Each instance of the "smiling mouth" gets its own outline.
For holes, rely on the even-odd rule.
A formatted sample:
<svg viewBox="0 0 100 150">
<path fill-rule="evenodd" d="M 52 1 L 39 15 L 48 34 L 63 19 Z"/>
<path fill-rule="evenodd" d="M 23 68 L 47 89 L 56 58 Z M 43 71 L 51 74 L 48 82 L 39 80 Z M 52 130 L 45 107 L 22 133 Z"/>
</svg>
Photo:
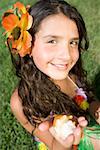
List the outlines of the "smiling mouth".
<svg viewBox="0 0 100 150">
<path fill-rule="evenodd" d="M 52 65 L 58 69 L 64 70 L 68 68 L 68 64 L 55 64 L 51 63 L 51 65 Z"/>
</svg>

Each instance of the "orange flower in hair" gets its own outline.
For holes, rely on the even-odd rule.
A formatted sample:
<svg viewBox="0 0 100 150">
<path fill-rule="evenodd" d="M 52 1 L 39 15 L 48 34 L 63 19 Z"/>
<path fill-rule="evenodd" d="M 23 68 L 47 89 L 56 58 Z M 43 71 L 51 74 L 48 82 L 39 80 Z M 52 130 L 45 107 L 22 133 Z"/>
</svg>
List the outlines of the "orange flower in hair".
<svg viewBox="0 0 100 150">
<path fill-rule="evenodd" d="M 18 2 L 15 5 L 14 3 L 13 9 L 11 9 L 4 13 L 3 19 L 2 20 L 2 24 L 5 30 L 6 30 L 5 33 L 7 35 L 8 43 L 11 43 L 12 51 L 14 53 L 18 54 L 22 57 L 23 57 L 27 54 L 30 54 L 31 50 L 31 44 L 32 38 L 29 32 L 27 31 L 31 28 L 33 20 L 32 16 L 28 13 L 26 8 L 22 3 Z"/>
</svg>

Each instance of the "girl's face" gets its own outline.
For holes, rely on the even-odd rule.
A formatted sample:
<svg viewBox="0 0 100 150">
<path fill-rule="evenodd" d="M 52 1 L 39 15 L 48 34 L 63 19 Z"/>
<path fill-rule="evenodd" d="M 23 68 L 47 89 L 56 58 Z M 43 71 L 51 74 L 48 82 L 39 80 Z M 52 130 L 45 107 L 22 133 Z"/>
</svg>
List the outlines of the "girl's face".
<svg viewBox="0 0 100 150">
<path fill-rule="evenodd" d="M 79 35 L 77 27 L 74 21 L 71 20 L 64 15 L 60 13 L 60 14 L 50 16 L 43 20 L 40 26 L 39 31 L 40 32 L 37 32 L 35 36 L 35 40 L 34 45 L 32 49 L 32 54 L 34 62 L 38 69 L 44 73 L 44 74 L 48 75 L 51 79 L 56 80 L 62 80 L 66 78 L 68 74 L 71 69 L 76 63 L 79 57 L 78 47 L 79 41 Z"/>
</svg>

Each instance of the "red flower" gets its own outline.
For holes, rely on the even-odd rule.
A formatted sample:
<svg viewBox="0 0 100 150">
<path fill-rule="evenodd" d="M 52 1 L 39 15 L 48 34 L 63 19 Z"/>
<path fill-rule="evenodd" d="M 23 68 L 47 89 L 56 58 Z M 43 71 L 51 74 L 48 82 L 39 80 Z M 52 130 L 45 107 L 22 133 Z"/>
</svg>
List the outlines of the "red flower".
<svg viewBox="0 0 100 150">
<path fill-rule="evenodd" d="M 81 103 L 85 100 L 83 96 L 79 95 L 76 95 L 74 98 L 75 102 L 79 105 L 81 105 Z"/>
</svg>

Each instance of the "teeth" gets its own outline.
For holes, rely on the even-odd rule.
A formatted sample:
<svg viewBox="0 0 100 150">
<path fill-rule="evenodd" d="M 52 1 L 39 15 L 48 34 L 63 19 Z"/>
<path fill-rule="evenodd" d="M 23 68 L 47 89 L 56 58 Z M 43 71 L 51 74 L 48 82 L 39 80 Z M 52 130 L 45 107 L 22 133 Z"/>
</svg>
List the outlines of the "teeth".
<svg viewBox="0 0 100 150">
<path fill-rule="evenodd" d="M 67 64 L 51 64 L 53 65 L 60 68 L 63 68 L 67 67 Z"/>
<path fill-rule="evenodd" d="M 66 65 L 57 64 L 54 66 L 61 67 L 66 67 Z"/>
</svg>

